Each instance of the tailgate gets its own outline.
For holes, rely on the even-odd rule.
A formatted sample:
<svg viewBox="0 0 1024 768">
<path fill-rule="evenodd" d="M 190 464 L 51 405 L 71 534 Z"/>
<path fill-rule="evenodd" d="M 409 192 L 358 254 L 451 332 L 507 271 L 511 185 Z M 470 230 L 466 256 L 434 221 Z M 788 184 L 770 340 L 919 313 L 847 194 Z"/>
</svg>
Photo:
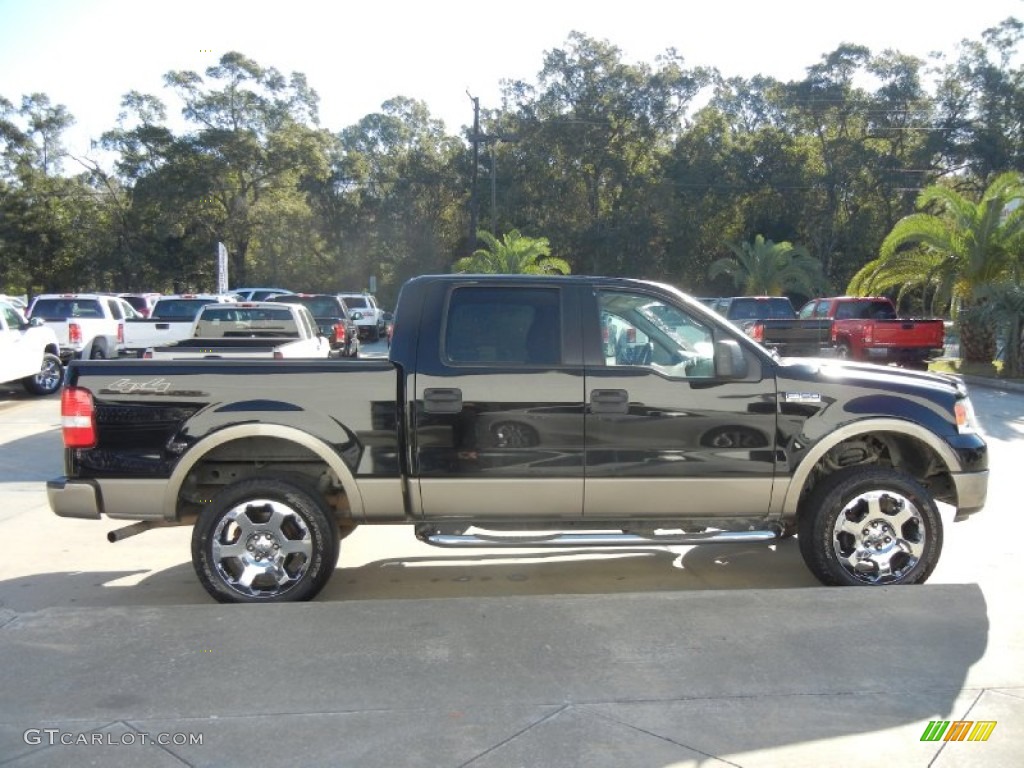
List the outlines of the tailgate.
<svg viewBox="0 0 1024 768">
<path fill-rule="evenodd" d="M 944 322 L 940 319 L 925 319 L 921 320 L 907 319 L 896 319 L 894 320 L 879 320 L 873 321 L 871 343 L 878 345 L 901 347 L 942 347 L 944 342 Z"/>
</svg>

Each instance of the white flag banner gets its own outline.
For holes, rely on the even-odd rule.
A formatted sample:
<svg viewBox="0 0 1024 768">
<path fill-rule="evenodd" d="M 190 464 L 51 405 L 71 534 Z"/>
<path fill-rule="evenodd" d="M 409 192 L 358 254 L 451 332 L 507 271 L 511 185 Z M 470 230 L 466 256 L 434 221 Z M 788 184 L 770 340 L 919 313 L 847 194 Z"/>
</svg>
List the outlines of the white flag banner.
<svg viewBox="0 0 1024 768">
<path fill-rule="evenodd" d="M 222 242 L 218 242 L 217 247 L 217 274 L 216 293 L 228 293 L 228 252 L 225 246 Z"/>
</svg>

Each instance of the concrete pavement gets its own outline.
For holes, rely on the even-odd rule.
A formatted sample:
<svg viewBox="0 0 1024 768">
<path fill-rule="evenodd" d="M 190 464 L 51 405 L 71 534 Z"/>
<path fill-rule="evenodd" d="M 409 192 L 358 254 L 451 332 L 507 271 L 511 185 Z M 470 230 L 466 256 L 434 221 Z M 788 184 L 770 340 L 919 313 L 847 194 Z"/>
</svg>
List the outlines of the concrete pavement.
<svg viewBox="0 0 1024 768">
<path fill-rule="evenodd" d="M 188 530 L 159 530 L 110 546 L 102 536 L 117 524 L 57 519 L 48 509 L 41 481 L 61 471 L 56 401 L 13 400 L 0 405 L 0 535 L 7 556 L 0 560 L 0 766 L 208 766 L 268 764 L 351 766 L 769 766 L 893 765 L 916 766 L 1017 766 L 1024 751 L 1024 624 L 1019 607 L 1022 586 L 1016 474 L 1024 458 L 1021 395 L 978 391 L 974 398 L 992 448 L 993 474 L 988 508 L 974 519 L 948 529 L 942 559 L 929 584 L 912 588 L 826 589 L 809 577 L 792 540 L 758 545 L 606 551 L 453 553 L 422 546 L 406 526 L 361 529 L 344 542 L 340 567 L 318 601 L 294 606 L 225 606 L 212 603 L 197 584 L 188 561 Z M 920 738 L 931 720 L 997 722 L 987 742 L 924 742 Z"/>
</svg>

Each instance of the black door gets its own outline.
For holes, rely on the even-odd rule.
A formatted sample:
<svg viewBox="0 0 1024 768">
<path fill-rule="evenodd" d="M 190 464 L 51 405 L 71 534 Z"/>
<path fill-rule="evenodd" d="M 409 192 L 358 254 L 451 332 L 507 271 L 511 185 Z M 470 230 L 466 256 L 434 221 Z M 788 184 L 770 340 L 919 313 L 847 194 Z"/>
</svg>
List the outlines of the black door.
<svg viewBox="0 0 1024 768">
<path fill-rule="evenodd" d="M 750 350 L 750 373 L 743 381 L 716 379 L 713 362 L 714 325 L 667 294 L 619 285 L 593 291 L 583 309 L 583 327 L 599 328 L 600 338 L 586 339 L 586 388 L 585 517 L 594 518 L 701 516 L 722 518 L 730 516 L 760 516 L 768 513 L 774 475 L 776 418 L 775 385 L 756 356 Z"/>
<path fill-rule="evenodd" d="M 429 300 L 423 316 L 444 318 L 438 333 L 421 332 L 412 408 L 413 432 L 413 477 L 417 478 L 422 515 L 434 519 L 466 518 L 511 520 L 553 516 L 580 517 L 583 503 L 583 418 L 584 385 L 578 303 L 574 289 L 566 285 L 511 280 L 477 285 L 471 281 L 438 285 L 438 295 Z"/>
</svg>

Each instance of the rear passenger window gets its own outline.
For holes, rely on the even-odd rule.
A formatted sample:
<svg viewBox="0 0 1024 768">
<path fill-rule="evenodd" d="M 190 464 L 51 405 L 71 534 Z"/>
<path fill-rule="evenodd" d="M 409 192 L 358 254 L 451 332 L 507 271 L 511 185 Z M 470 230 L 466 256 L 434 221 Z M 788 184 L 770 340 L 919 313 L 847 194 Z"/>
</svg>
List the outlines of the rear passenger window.
<svg viewBox="0 0 1024 768">
<path fill-rule="evenodd" d="M 445 325 L 443 358 L 449 363 L 466 365 L 483 364 L 507 364 L 536 365 L 555 364 L 561 362 L 561 321 L 559 292 L 556 288 L 484 287 L 456 288 L 450 296 Z"/>
</svg>

